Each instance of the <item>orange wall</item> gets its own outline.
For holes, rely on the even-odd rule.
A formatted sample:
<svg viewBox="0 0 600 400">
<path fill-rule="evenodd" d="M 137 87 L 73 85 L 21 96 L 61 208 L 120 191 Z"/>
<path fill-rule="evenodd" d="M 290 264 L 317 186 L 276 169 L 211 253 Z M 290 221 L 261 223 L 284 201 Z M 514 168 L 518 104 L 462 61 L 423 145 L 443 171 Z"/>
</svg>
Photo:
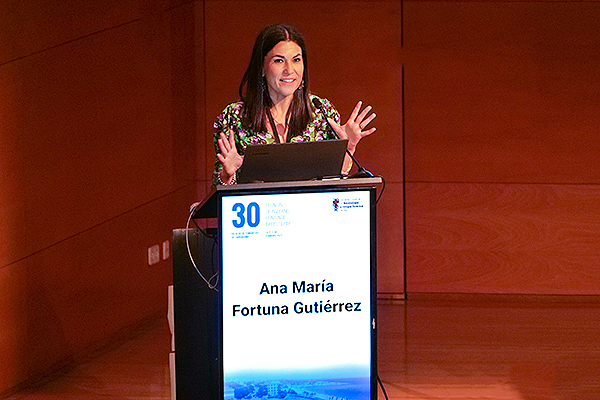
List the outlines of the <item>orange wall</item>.
<svg viewBox="0 0 600 400">
<path fill-rule="evenodd" d="M 172 228 L 184 226 L 188 204 L 202 198 L 209 186 L 213 160 L 212 122 L 225 105 L 237 99 L 237 88 L 257 32 L 267 23 L 283 21 L 297 25 L 307 38 L 313 92 L 331 99 L 345 119 L 359 98 L 375 107 L 378 133 L 362 142 L 356 155 L 365 167 L 384 176 L 388 184 L 378 208 L 378 291 L 386 293 L 441 292 L 556 294 L 598 294 L 600 247 L 600 176 L 598 126 L 600 2 L 518 1 L 216 1 L 161 0 L 27 1 L 8 0 L 0 3 L 0 343 L 0 393 L 74 359 L 134 325 L 166 312 L 166 287 L 171 279 L 170 260 L 147 266 L 147 247 L 170 240 Z"/>
<path fill-rule="evenodd" d="M 401 171 L 399 27 L 400 2 L 309 2 L 249 1 L 243 2 L 174 0 L 22 1 L 11 0 L 0 3 L 0 245 L 0 366 L 0 394 L 73 360 L 147 319 L 166 315 L 166 288 L 171 280 L 170 259 L 148 267 L 147 248 L 170 240 L 172 228 L 184 226 L 188 205 L 204 196 L 210 184 L 213 158 L 212 121 L 228 102 L 237 100 L 237 87 L 257 31 L 265 24 L 283 20 L 298 25 L 308 39 L 314 91 L 332 100 L 346 119 L 358 99 L 374 105 L 379 133 L 365 141 L 357 154 L 365 166 L 388 177 L 388 195 L 380 204 L 380 216 L 391 214 L 401 221 Z M 380 272 L 380 287 L 389 292 L 403 291 L 403 228 L 394 219 L 380 218 L 380 236 L 380 264 L 390 266 Z M 383 53 L 389 57 L 388 68 L 376 68 Z M 372 30 L 373 20 L 386 29 Z M 386 153 L 378 152 L 381 147 L 397 149 Z"/>
<path fill-rule="evenodd" d="M 196 198 L 195 141 L 197 118 L 194 82 L 181 82 L 179 73 L 194 70 L 194 7 L 187 6 L 172 8 L 157 1 L 118 0 L 74 1 L 7 1 L 0 2 L 0 361 L 0 394 L 61 364 L 67 363 L 131 326 L 166 313 L 167 286 L 171 280 L 170 258 L 150 267 L 147 262 L 147 248 L 170 240 L 172 227 L 184 225 L 188 205 Z"/>
<path fill-rule="evenodd" d="M 600 152 L 600 52 L 600 2 L 478 2 L 432 2 L 408 1 L 404 4 L 404 35 L 403 60 L 405 67 L 407 292 L 565 294 L 600 294 L 600 197 L 600 164 L 597 159 Z"/>
</svg>

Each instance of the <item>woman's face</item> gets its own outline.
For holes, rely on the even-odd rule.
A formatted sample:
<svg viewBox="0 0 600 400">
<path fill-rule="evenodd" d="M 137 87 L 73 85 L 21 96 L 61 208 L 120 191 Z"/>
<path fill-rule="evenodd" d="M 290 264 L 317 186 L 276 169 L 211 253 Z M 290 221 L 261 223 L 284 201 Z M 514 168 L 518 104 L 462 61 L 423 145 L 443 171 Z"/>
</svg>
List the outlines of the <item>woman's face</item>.
<svg viewBox="0 0 600 400">
<path fill-rule="evenodd" d="M 293 95 L 300 85 L 303 78 L 304 67 L 301 47 L 293 41 L 279 41 L 267 54 L 264 61 L 264 72 L 270 96 L 274 104 L 278 103 L 285 98 Z"/>
</svg>

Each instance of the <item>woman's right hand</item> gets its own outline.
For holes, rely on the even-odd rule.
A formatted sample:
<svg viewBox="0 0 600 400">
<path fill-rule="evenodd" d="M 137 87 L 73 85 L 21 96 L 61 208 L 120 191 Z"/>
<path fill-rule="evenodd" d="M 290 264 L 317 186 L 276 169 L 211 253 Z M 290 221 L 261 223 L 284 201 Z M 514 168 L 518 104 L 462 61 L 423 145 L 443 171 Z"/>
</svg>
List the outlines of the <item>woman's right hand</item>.
<svg viewBox="0 0 600 400">
<path fill-rule="evenodd" d="M 225 132 L 221 132 L 218 140 L 218 144 L 221 152 L 217 154 L 217 157 L 223 167 L 220 173 L 222 182 L 231 183 L 235 173 L 241 166 L 243 162 L 243 157 L 238 153 L 235 142 L 234 132 L 231 129 L 226 137 Z"/>
</svg>

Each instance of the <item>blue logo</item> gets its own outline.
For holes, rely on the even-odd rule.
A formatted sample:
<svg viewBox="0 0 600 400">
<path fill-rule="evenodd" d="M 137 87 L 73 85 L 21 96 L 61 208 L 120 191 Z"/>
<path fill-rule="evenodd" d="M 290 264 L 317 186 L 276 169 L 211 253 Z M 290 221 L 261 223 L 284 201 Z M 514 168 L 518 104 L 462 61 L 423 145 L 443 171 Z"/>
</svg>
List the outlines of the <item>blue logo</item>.
<svg viewBox="0 0 600 400">
<path fill-rule="evenodd" d="M 233 226 L 237 228 L 241 228 L 247 224 L 253 228 L 258 226 L 260 222 L 260 209 L 259 205 L 255 202 L 251 202 L 247 207 L 240 203 L 233 204 L 232 211 L 236 213 L 237 219 L 232 220 Z"/>
</svg>

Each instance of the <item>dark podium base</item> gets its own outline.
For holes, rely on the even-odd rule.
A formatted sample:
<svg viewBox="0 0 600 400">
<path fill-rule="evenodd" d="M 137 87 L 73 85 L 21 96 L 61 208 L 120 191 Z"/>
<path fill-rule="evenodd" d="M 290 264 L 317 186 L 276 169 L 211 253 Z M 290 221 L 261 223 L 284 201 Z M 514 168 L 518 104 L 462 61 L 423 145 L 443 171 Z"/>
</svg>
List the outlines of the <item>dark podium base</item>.
<svg viewBox="0 0 600 400">
<path fill-rule="evenodd" d="M 253 285 L 266 284 L 269 268 L 259 268 L 259 273 L 251 277 L 232 267 L 252 263 L 256 266 L 265 264 L 264 255 L 242 246 L 251 242 L 239 242 L 234 246 L 232 240 L 243 240 L 262 231 L 260 241 L 284 237 L 287 248 L 294 249 L 292 241 L 299 235 L 312 236 L 312 227 L 323 225 L 332 229 L 321 232 L 323 243 L 336 238 L 331 248 L 345 248 L 343 237 L 360 223 L 362 258 L 340 260 L 340 254 L 325 252 L 319 247 L 304 258 L 311 268 L 302 268 L 301 264 L 295 265 L 289 274 L 277 274 L 283 283 L 302 282 L 302 289 L 298 289 L 290 304 L 303 304 L 300 300 L 311 302 L 314 290 L 304 290 L 304 276 L 326 278 L 340 285 L 331 301 L 351 301 L 356 293 L 360 293 L 354 304 L 364 304 L 364 313 L 343 320 L 349 328 L 337 329 L 333 319 L 316 321 L 292 308 L 290 318 L 307 318 L 303 320 L 287 321 L 295 330 L 296 343 L 302 342 L 314 373 L 307 380 L 294 375 L 292 381 L 307 381 L 299 386 L 311 385 L 330 380 L 329 375 L 320 373 L 324 368 L 335 370 L 334 376 L 349 381 L 362 395 L 345 395 L 340 397 L 376 400 L 377 353 L 376 348 L 376 189 L 382 182 L 382 178 L 357 178 L 359 179 L 244 184 L 216 187 L 205 200 L 193 208 L 192 218 L 219 218 L 220 233 L 213 229 L 207 236 L 201 229 L 173 230 L 173 271 L 176 396 L 177 400 L 221 400 L 232 397 L 238 381 L 242 382 L 248 376 L 231 374 L 236 364 L 231 362 L 241 353 L 245 361 L 259 359 L 261 346 L 255 346 L 255 341 L 269 347 L 271 343 L 261 341 L 255 324 L 232 319 L 236 311 L 223 322 L 222 285 L 209 279 L 222 268 L 222 250 L 226 256 L 226 300 L 230 311 L 240 300 L 233 303 L 231 294 L 255 304 L 257 293 L 251 293 L 243 288 L 251 280 Z M 320 331 L 322 325 L 327 325 L 327 337 L 338 344 L 330 349 L 323 348 L 324 357 L 317 353 L 311 343 L 301 335 Z M 360 338 L 362 345 L 361 357 L 339 366 L 339 358 L 347 357 L 346 350 L 354 347 L 351 337 Z M 275 212 L 291 212 L 282 205 L 288 203 L 300 222 L 291 230 L 291 219 L 280 226 Z M 257 362 L 262 370 L 257 382 L 276 382 L 272 385 L 278 390 L 282 374 L 277 370 L 275 379 L 270 376 L 271 370 Z M 302 370 L 293 365 L 296 360 L 292 354 L 287 364 L 280 361 L 286 357 L 274 358 L 275 362 L 301 374 Z M 268 325 L 274 333 L 273 340 L 286 337 L 286 331 L 271 321 Z M 230 350 L 223 359 L 223 329 L 227 329 L 226 344 Z M 289 255 L 277 254 L 267 260 L 275 266 L 278 257 L 284 259 Z M 191 255 L 196 267 L 191 262 L 186 242 L 188 232 Z M 286 199 L 269 201 L 268 197 L 284 195 Z M 264 211 L 264 225 L 260 225 L 259 208 Z M 356 268 L 352 274 L 346 273 L 346 264 Z M 318 211 L 307 205 L 307 199 L 312 199 Z M 212 290 L 202 276 L 218 287 Z M 328 295 L 313 299 L 329 302 Z M 244 213 L 244 204 L 253 195 L 257 200 L 250 200 Z M 354 379 L 363 379 L 369 377 L 369 381 L 356 383 Z M 224 243 L 219 243 L 209 235 L 222 239 Z M 223 215 L 227 215 L 227 224 L 223 226 Z M 351 278 L 361 272 L 361 280 Z M 315 365 L 313 358 L 325 361 Z M 357 220 L 348 222 L 351 216 L 358 216 Z M 252 365 L 243 367 L 254 373 Z M 238 230 L 246 225 L 253 229 Z M 280 348 L 288 346 L 278 341 Z M 229 368 L 224 372 L 224 362 Z"/>
<path fill-rule="evenodd" d="M 173 230 L 173 266 L 176 365 L 176 395 L 178 400 L 219 399 L 221 395 L 220 378 L 221 371 L 219 357 L 220 339 L 220 329 L 218 323 L 220 321 L 219 292 L 210 289 L 200 276 L 190 261 L 186 245 L 185 229 Z M 197 229 L 189 229 L 189 239 L 191 252 L 197 266 L 207 278 L 213 275 L 220 264 L 219 246 Z M 216 231 L 208 234 L 216 234 Z"/>
</svg>

